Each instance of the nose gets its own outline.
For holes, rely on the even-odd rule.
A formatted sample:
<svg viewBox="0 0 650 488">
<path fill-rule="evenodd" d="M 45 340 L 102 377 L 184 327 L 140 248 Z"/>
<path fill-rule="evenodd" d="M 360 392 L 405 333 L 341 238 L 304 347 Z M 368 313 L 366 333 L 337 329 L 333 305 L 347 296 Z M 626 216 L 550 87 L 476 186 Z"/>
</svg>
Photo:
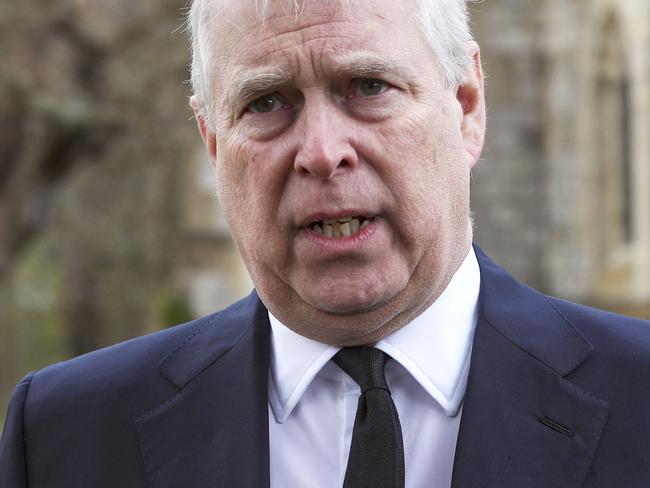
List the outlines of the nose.
<svg viewBox="0 0 650 488">
<path fill-rule="evenodd" d="M 294 170 L 300 175 L 305 176 L 309 175 L 326 180 L 330 179 L 338 174 L 346 173 L 358 166 L 358 155 L 353 144 L 352 134 L 353 130 L 344 113 L 332 101 L 324 100 L 304 106 L 296 127 L 296 131 L 298 149 L 294 161 Z"/>
</svg>

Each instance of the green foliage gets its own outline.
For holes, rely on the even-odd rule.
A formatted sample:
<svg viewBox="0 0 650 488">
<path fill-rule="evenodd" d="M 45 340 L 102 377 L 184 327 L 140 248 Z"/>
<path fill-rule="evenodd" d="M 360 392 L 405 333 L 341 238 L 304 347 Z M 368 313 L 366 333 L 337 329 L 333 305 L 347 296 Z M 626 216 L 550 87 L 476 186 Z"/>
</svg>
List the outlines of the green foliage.
<svg viewBox="0 0 650 488">
<path fill-rule="evenodd" d="M 157 326 L 160 328 L 165 328 L 189 321 L 195 318 L 190 306 L 186 297 L 177 290 L 167 289 L 162 289 L 157 294 L 153 303 L 153 316 Z"/>
<path fill-rule="evenodd" d="M 4 415 L 9 396 L 16 383 L 28 372 L 65 359 L 69 357 L 62 301 L 64 290 L 64 282 L 61 270 L 46 243 L 42 241 L 27 249 L 15 266 L 13 274 L 0 288 L 0 417 Z"/>
</svg>

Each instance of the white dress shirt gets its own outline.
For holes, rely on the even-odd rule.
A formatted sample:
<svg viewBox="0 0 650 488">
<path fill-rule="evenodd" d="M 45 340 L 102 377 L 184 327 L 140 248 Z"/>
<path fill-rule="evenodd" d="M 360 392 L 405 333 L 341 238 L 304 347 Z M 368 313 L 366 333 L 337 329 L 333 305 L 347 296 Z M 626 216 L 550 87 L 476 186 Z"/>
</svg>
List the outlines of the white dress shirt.
<svg viewBox="0 0 650 488">
<path fill-rule="evenodd" d="M 475 254 L 472 249 L 444 292 L 432 305 L 413 321 L 374 345 L 391 356 L 386 366 L 386 378 L 399 414 L 404 442 L 406 488 L 449 488 L 461 414 L 461 404 L 465 392 L 473 336 L 477 318 L 477 307 L 480 284 L 480 273 Z M 360 389 L 356 383 L 330 360 L 340 348 L 314 341 L 294 333 L 269 313 L 272 330 L 272 349 L 269 388 L 270 479 L 272 488 L 342 488 L 348 458 Z"/>
</svg>

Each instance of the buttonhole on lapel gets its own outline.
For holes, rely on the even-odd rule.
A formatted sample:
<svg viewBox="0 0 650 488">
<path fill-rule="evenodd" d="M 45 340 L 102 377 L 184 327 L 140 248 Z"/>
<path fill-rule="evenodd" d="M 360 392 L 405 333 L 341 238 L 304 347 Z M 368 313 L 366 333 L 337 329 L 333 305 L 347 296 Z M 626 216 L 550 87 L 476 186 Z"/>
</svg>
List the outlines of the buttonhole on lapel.
<svg viewBox="0 0 650 488">
<path fill-rule="evenodd" d="M 575 433 L 567 427 L 559 423 L 554 420 L 547 417 L 542 417 L 538 419 L 541 423 L 547 427 L 568 437 L 574 437 Z"/>
</svg>

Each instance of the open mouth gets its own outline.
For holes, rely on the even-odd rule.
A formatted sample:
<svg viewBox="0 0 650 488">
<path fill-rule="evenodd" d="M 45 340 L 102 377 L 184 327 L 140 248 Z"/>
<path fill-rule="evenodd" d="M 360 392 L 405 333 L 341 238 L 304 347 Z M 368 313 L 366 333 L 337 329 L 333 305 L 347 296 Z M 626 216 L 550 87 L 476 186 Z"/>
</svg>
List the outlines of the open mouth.
<svg viewBox="0 0 650 488">
<path fill-rule="evenodd" d="M 311 230 L 326 237 L 351 237 L 357 234 L 368 226 L 373 219 L 371 218 L 357 216 L 355 217 L 348 217 L 331 220 L 325 220 L 312 223 L 309 227 Z"/>
</svg>

